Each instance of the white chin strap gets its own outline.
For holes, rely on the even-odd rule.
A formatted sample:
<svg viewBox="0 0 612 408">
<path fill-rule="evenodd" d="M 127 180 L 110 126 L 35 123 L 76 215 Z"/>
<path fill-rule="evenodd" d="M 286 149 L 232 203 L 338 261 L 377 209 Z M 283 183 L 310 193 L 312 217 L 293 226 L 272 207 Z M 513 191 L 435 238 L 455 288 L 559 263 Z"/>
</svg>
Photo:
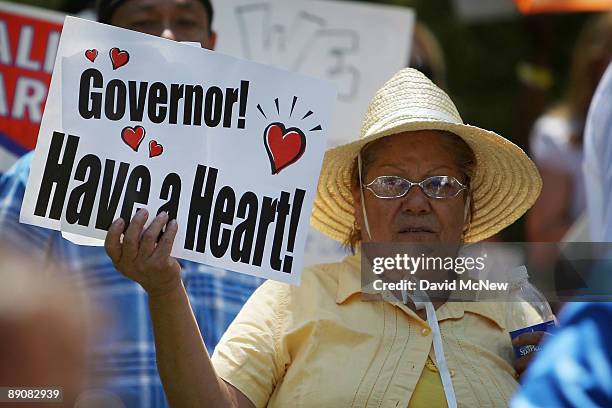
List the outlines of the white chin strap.
<svg viewBox="0 0 612 408">
<path fill-rule="evenodd" d="M 432 330 L 434 351 L 436 359 L 436 363 L 439 371 L 444 391 L 448 406 L 448 408 L 457 408 L 457 404 L 451 377 L 444 353 L 441 334 L 437 319 L 435 310 L 431 302 L 426 302 L 425 305 L 427 316 L 427 320 Z"/>
<path fill-rule="evenodd" d="M 403 303 L 407 304 L 409 298 L 414 303 L 416 310 L 426 309 L 427 321 L 432 331 L 434 352 L 437 366 L 441 379 L 445 396 L 447 402 L 448 408 L 457 408 L 457 404 L 450 373 L 444 353 L 441 333 L 436 314 L 435 309 L 431 301 L 416 301 L 413 295 L 404 289 L 401 291 Z M 427 293 L 420 291 L 419 296 L 428 299 Z"/>
<path fill-rule="evenodd" d="M 362 171 L 362 164 L 361 155 L 359 152 L 358 157 L 358 167 L 359 185 L 361 205 L 363 215 L 364 225 L 366 231 L 370 240 L 373 240 L 370 232 L 369 224 L 367 216 L 366 206 L 363 192 Z"/>
<path fill-rule="evenodd" d="M 409 297 L 413 302 L 417 310 L 425 308 L 427 316 L 427 321 L 432 330 L 433 340 L 433 344 L 437 367 L 439 371 L 448 407 L 449 408 L 457 408 L 457 404 L 453 386 L 450 374 L 444 353 L 441 334 L 433 304 L 429 300 L 424 302 L 414 301 L 414 297 L 404 289 L 401 291 L 404 304 L 407 304 Z M 363 190 L 361 153 L 358 153 L 358 167 L 359 185 L 361 205 L 365 230 L 370 240 L 372 240 L 367 214 L 366 205 Z M 466 222 L 469 214 L 469 194 L 468 196 L 464 212 L 464 222 Z M 421 294 L 428 299 L 426 293 Z"/>
</svg>

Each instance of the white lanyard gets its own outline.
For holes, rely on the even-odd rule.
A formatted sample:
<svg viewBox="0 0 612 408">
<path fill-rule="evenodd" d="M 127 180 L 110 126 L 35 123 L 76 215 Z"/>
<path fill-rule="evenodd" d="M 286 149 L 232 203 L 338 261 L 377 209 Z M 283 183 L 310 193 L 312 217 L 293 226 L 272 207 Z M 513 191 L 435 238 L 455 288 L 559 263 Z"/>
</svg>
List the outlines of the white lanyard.
<svg viewBox="0 0 612 408">
<path fill-rule="evenodd" d="M 457 404 L 449 369 L 445 358 L 441 334 L 433 304 L 429 301 L 423 302 L 414 301 L 414 299 L 406 290 L 402 290 L 402 299 L 405 305 L 407 303 L 409 298 L 413 301 L 417 310 L 425 308 L 427 316 L 427 321 L 431 328 L 433 337 L 433 344 L 437 367 L 439 371 L 446 399 L 449 408 L 456 408 Z M 422 295 L 427 296 L 424 292 Z"/>
</svg>

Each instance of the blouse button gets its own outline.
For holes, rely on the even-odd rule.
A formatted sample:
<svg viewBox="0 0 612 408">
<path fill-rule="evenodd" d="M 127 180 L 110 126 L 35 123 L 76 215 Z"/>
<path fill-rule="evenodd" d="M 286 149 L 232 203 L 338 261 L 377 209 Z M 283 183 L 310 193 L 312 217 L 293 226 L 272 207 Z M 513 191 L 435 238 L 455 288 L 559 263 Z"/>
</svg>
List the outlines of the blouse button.
<svg viewBox="0 0 612 408">
<path fill-rule="evenodd" d="M 454 369 L 450 369 L 450 376 L 453 377 L 455 376 L 455 371 Z"/>
<path fill-rule="evenodd" d="M 424 336 L 428 336 L 431 332 L 432 331 L 428 328 L 426 327 L 421 330 L 421 335 Z"/>
</svg>

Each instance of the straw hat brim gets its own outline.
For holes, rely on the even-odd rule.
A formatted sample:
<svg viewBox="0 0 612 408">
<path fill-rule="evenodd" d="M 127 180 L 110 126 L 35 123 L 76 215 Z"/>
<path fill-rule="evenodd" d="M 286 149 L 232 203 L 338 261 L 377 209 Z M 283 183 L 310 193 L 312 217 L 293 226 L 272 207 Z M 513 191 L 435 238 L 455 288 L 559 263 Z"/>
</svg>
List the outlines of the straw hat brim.
<svg viewBox="0 0 612 408">
<path fill-rule="evenodd" d="M 362 139 L 330 149 L 325 154 L 311 218 L 312 226 L 336 241 L 345 242 L 351 233 L 355 221 L 353 198 L 351 188 L 351 178 L 353 164 L 360 150 L 367 144 L 380 138 L 404 132 L 422 130 L 438 130 L 451 132 L 462 138 L 473 150 L 477 163 L 476 170 L 470 186 L 473 209 L 469 228 L 464 237 L 464 242 L 478 242 L 490 237 L 516 221 L 534 204 L 541 190 L 542 182 L 538 170 L 521 148 L 493 132 L 469 125 L 432 120 L 406 121 L 406 118 L 397 118 L 393 122 L 384 124 L 378 129 L 372 129 Z"/>
</svg>

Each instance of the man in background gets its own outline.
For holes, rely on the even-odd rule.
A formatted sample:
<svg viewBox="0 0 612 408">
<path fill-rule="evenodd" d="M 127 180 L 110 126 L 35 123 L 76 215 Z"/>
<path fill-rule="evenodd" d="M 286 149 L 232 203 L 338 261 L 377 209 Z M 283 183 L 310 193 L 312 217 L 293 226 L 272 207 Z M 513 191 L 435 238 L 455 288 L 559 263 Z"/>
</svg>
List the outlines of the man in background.
<svg viewBox="0 0 612 408">
<path fill-rule="evenodd" d="M 167 405 L 156 367 L 152 330 L 147 311 L 147 296 L 138 285 L 117 273 L 102 247 L 79 246 L 63 239 L 60 232 L 19 223 L 19 216 L 32 159 L 32 152 L 20 159 L 0 180 L 0 237 L 21 249 L 44 268 L 50 267 L 51 259 L 57 259 L 66 265 L 74 282 L 85 289 L 91 299 L 113 323 L 100 334 L 90 356 L 89 376 L 93 386 L 107 390 L 117 395 L 126 407 L 163 407 Z M 196 42 L 209 49 L 214 49 L 216 35 L 212 29 L 213 9 L 209 0 L 102 0 L 97 3 L 98 21 L 105 23 L 157 36 L 171 40 Z M 182 261 L 183 279 L 194 313 L 208 349 L 212 350 L 227 327 L 250 295 L 263 280 L 186 261 Z"/>
</svg>

